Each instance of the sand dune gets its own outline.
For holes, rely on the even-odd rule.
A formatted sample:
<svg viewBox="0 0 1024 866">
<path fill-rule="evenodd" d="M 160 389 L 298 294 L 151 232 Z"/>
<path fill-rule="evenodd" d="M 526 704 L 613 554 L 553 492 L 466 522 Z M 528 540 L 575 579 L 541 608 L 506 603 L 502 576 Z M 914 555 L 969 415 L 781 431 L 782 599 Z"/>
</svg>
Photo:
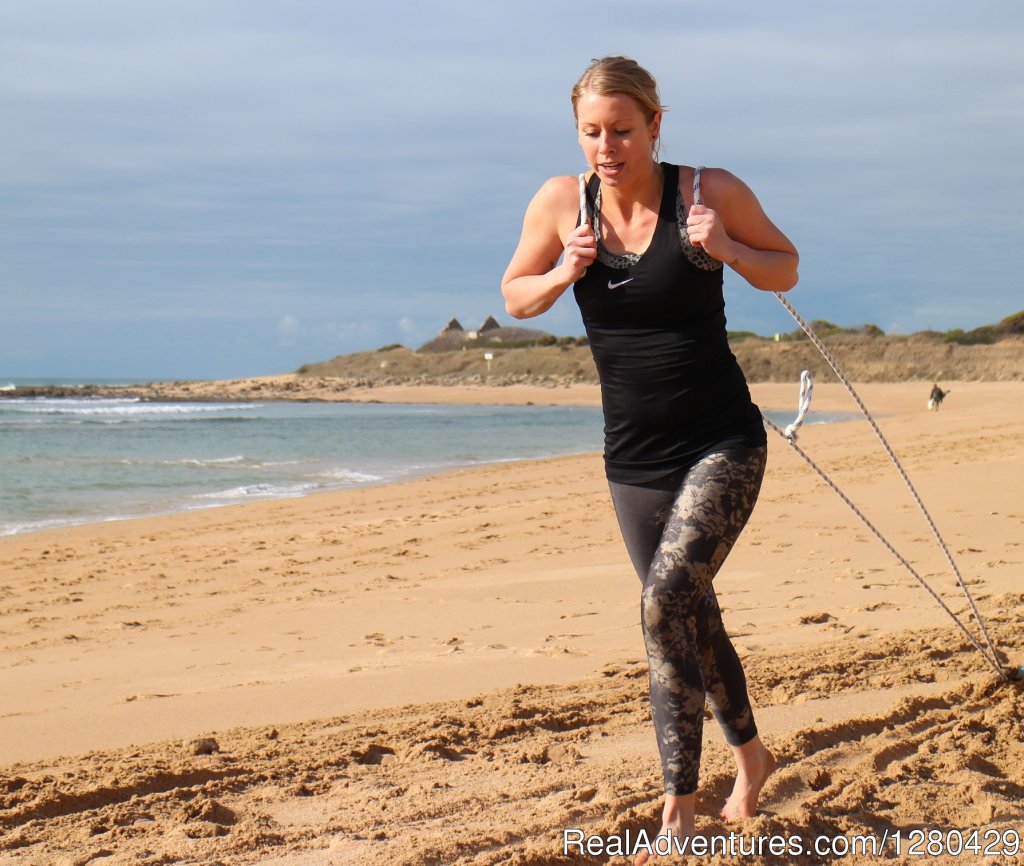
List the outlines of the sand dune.
<svg viewBox="0 0 1024 866">
<path fill-rule="evenodd" d="M 660 776 L 648 711 L 636 583 L 617 535 L 596 454 L 467 470 L 396 485 L 0 539 L 0 864 L 481 864 L 627 863 L 622 857 L 564 854 L 566 828 L 608 840 L 658 828 Z M 706 731 L 698 827 L 705 834 L 810 845 L 816 836 L 887 845 L 877 856 L 716 856 L 701 863 L 1021 863 L 1024 831 L 1024 730 L 1021 687 L 1003 683 L 931 598 L 781 440 L 772 437 L 769 474 L 758 510 L 717 582 L 728 626 L 744 659 L 762 733 L 782 764 L 764 792 L 762 815 L 736 826 L 715 817 L 732 783 L 727 751 L 712 721 Z M 961 383 L 940 413 L 927 413 L 920 383 L 862 389 L 952 549 L 996 644 L 1014 665 L 1024 662 L 1024 504 L 1024 385 Z M 805 427 L 800 440 L 976 633 L 965 601 L 920 515 L 864 423 Z M 764 407 L 787 408 L 796 388 L 759 386 L 754 394 Z M 818 409 L 849 408 L 838 388 L 818 387 Z M 980 851 L 957 852 L 952 830 L 973 831 Z M 922 857 L 931 831 L 947 834 Z"/>
</svg>

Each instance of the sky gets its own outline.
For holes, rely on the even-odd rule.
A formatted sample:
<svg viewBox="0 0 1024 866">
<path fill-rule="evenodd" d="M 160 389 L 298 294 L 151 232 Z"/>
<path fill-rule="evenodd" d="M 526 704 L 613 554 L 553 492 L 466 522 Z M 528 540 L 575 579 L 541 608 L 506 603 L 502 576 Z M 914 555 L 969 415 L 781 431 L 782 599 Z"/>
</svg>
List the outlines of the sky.
<svg viewBox="0 0 1024 866">
<path fill-rule="evenodd" d="M 526 205 L 547 177 L 583 171 L 569 100 L 570 88 L 594 56 L 631 55 L 657 76 L 664 104 L 663 160 L 724 167 L 741 177 L 801 252 L 800 284 L 788 297 L 804 317 L 853 326 L 872 322 L 890 334 L 977 327 L 1024 309 L 1024 5 L 1018 0 L 862 0 L 856 4 L 749 0 L 495 4 L 444 0 L 427 4 L 260 0 L 4 0 L 0 19 L 0 377 L 224 378 L 279 373 L 342 354 L 398 343 L 417 348 L 454 316 L 471 329 L 491 315 L 507 325 L 499 281 L 517 242 Z M 725 280 L 729 329 L 769 334 L 797 327 L 777 300 L 729 272 Z M 584 333 L 570 291 L 550 311 L 526 324 L 560 335 Z"/>
</svg>

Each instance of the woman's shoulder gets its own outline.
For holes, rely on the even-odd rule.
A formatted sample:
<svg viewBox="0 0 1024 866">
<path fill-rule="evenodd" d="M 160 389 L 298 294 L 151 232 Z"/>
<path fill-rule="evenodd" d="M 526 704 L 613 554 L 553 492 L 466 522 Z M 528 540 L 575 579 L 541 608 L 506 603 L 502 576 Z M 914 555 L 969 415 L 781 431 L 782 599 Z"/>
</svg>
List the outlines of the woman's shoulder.
<svg viewBox="0 0 1024 866">
<path fill-rule="evenodd" d="M 745 183 L 737 176 L 725 168 L 704 166 L 681 165 L 677 166 L 679 174 L 678 184 L 680 194 L 685 202 L 690 203 L 696 180 L 696 171 L 700 170 L 699 185 L 701 200 L 706 204 L 724 204 L 749 191 Z"/>
<path fill-rule="evenodd" d="M 706 186 L 717 188 L 726 189 L 742 182 L 738 177 L 725 168 L 701 165 L 695 166 L 680 164 L 676 166 L 678 170 L 680 188 L 690 189 L 695 181 L 696 170 L 700 170 L 700 181 L 702 189 Z"/>
<path fill-rule="evenodd" d="M 528 209 L 528 214 L 543 215 L 544 220 L 560 225 L 571 215 L 577 214 L 579 210 L 579 183 L 578 176 L 565 175 L 552 177 L 546 180 L 534 196 Z"/>
<path fill-rule="evenodd" d="M 565 201 L 570 202 L 578 202 L 579 194 L 579 176 L 561 175 L 548 178 L 542 185 L 537 194 L 537 198 L 542 198 L 548 203 L 553 204 Z"/>
</svg>

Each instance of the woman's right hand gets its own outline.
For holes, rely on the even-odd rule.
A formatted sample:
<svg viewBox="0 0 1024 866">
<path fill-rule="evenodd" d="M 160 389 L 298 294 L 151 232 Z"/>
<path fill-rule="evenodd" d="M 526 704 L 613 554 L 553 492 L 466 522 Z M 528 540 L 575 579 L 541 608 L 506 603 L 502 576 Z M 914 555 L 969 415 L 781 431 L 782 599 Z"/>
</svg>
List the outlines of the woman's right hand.
<svg viewBox="0 0 1024 866">
<path fill-rule="evenodd" d="M 502 290 L 508 313 L 518 319 L 529 318 L 540 315 L 549 309 L 572 283 L 581 278 L 597 256 L 597 240 L 590 225 L 575 226 L 578 215 L 578 178 L 570 176 L 550 178 L 532 199 L 526 213 L 519 243 L 502 279 Z"/>
<path fill-rule="evenodd" d="M 589 223 L 585 223 L 575 228 L 567 237 L 564 248 L 563 259 L 563 265 L 571 276 L 568 282 L 576 282 L 584 276 L 588 267 L 593 263 L 597 255 L 597 241 L 594 231 Z"/>
</svg>

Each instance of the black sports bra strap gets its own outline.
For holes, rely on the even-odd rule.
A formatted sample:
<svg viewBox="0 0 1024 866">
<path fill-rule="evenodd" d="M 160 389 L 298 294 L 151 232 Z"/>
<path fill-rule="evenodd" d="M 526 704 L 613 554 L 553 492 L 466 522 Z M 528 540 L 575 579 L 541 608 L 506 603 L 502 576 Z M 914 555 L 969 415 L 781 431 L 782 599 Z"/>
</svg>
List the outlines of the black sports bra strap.
<svg viewBox="0 0 1024 866">
<path fill-rule="evenodd" d="M 586 187 L 586 203 L 588 210 L 591 215 L 590 223 L 593 227 L 597 209 L 596 205 L 600 186 L 600 180 L 596 172 L 588 180 Z"/>
<path fill-rule="evenodd" d="M 676 202 L 678 194 L 679 173 L 677 165 L 663 162 L 661 165 L 663 173 L 663 193 L 659 211 L 659 215 L 662 220 L 674 225 L 676 221 Z"/>
</svg>

